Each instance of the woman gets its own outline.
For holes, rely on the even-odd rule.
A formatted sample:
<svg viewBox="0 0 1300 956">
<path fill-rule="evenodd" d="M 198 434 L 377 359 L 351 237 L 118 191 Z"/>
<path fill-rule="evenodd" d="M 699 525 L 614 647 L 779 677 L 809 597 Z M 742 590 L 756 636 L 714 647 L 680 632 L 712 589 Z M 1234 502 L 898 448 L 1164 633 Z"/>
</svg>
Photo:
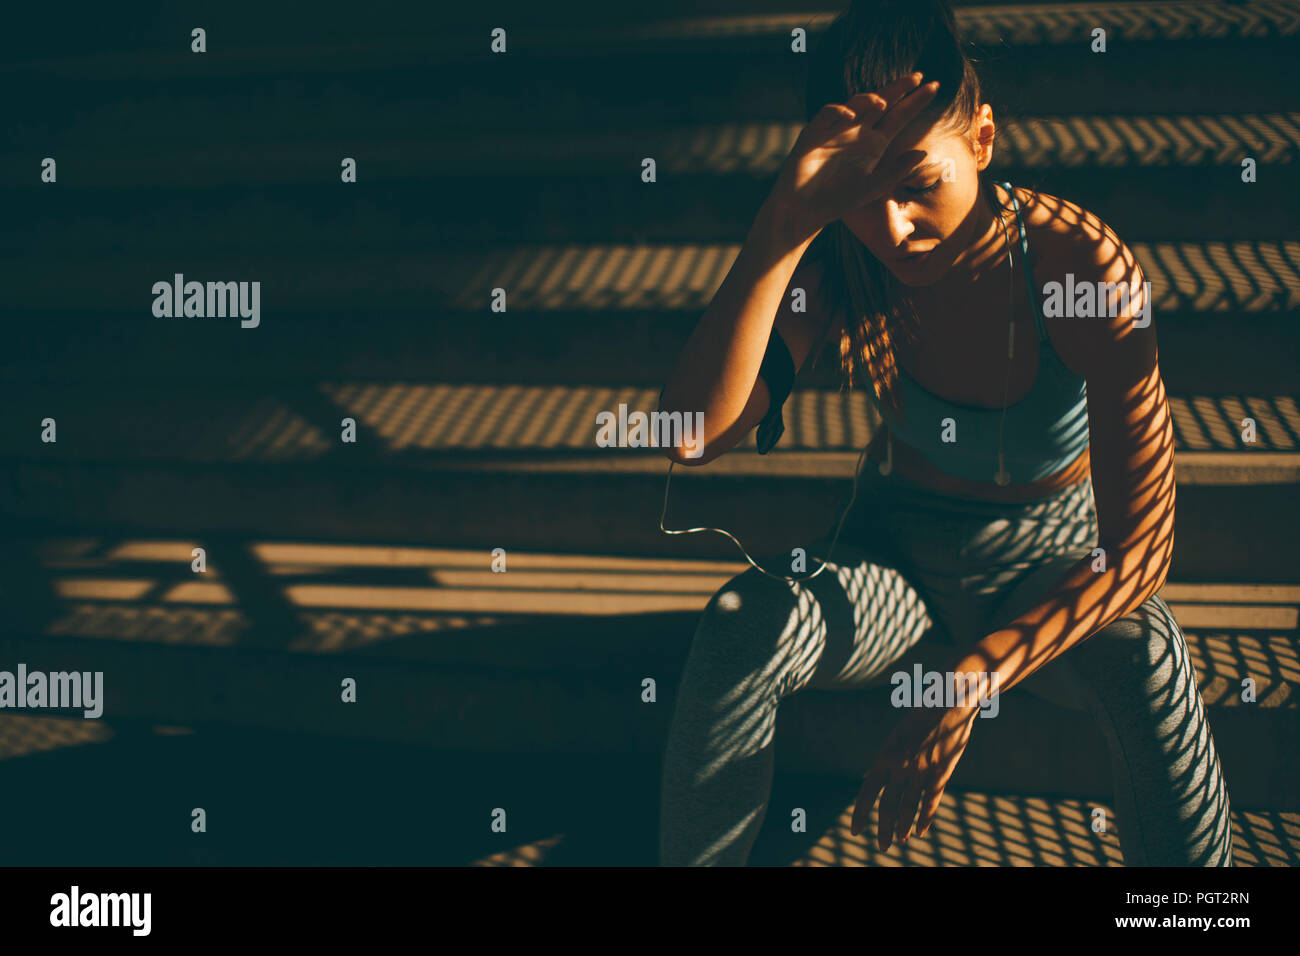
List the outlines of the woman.
<svg viewBox="0 0 1300 956">
<path fill-rule="evenodd" d="M 810 550 L 826 572 L 784 579 L 752 568 L 717 591 L 701 617 L 681 682 L 662 773 L 661 864 L 744 864 L 763 821 L 771 786 L 775 713 L 782 699 L 804 688 L 849 689 L 879 681 L 913 647 L 935 648 L 949 675 L 978 673 L 999 692 L 1019 686 L 1093 715 L 1110 748 L 1120 846 L 1128 865 L 1232 865 L 1227 793 L 1183 636 L 1158 593 L 1170 563 L 1174 511 L 1173 438 L 1142 272 L 1125 244 L 1098 217 L 1067 201 L 987 179 L 996 128 L 945 1 L 856 3 L 829 28 L 812 61 L 807 96 L 809 123 L 799 136 L 732 269 L 693 333 L 661 398 L 661 410 L 703 411 L 703 449 L 669 449 L 673 463 L 701 466 L 733 447 L 756 425 L 763 454 L 777 441 L 791 378 L 830 336 L 838 339 L 845 377 L 867 382 L 884 423 L 869 446 L 855 506 L 831 554 L 825 538 Z M 905 709 L 863 781 L 852 829 L 861 833 L 879 796 L 879 849 L 927 830 L 974 727 L 981 701 L 958 697 L 952 705 Z M 1072 313 L 1044 307 L 1044 289 L 1096 289 L 1101 307 Z M 807 310 L 791 311 L 798 288 L 807 293 Z"/>
</svg>

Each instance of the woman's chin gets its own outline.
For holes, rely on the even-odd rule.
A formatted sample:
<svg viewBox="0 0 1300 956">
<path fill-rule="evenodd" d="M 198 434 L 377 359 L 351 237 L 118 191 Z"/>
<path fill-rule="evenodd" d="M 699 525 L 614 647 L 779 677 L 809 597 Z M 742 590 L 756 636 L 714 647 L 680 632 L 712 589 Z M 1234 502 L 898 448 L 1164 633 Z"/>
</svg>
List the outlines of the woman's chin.
<svg viewBox="0 0 1300 956">
<path fill-rule="evenodd" d="M 904 259 L 893 257 L 886 258 L 877 253 L 873 253 L 880 264 L 890 271 L 901 285 L 916 288 L 937 284 L 947 274 L 953 264 L 948 251 L 940 244 L 923 253 Z"/>
</svg>

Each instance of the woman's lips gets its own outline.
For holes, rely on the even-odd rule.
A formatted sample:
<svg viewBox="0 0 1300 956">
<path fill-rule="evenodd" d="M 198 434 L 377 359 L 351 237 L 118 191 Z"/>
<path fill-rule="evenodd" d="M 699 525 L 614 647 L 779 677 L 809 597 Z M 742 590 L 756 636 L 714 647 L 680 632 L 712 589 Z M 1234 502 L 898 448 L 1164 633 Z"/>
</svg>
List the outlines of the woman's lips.
<svg viewBox="0 0 1300 956">
<path fill-rule="evenodd" d="M 900 257 L 894 260 L 896 262 L 914 262 L 919 261 L 930 254 L 934 250 L 926 250 L 926 251 Z"/>
</svg>

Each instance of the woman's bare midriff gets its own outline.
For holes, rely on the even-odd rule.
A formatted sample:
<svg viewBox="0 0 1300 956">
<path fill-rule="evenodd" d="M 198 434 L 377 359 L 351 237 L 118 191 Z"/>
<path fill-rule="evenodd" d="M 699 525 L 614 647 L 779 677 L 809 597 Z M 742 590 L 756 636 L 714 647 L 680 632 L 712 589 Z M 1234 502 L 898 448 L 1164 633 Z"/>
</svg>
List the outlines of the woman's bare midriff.
<svg viewBox="0 0 1300 956">
<path fill-rule="evenodd" d="M 895 438 L 893 442 L 892 469 L 897 475 L 931 490 L 950 495 L 1000 502 L 1019 502 L 1048 496 L 1087 478 L 1090 473 L 1090 456 L 1087 448 L 1069 464 L 1055 473 L 1033 482 L 1000 486 L 993 481 L 981 482 L 958 478 L 936 468 L 914 449 Z M 887 426 L 882 422 L 868 446 L 867 457 L 875 462 L 884 462 Z"/>
</svg>

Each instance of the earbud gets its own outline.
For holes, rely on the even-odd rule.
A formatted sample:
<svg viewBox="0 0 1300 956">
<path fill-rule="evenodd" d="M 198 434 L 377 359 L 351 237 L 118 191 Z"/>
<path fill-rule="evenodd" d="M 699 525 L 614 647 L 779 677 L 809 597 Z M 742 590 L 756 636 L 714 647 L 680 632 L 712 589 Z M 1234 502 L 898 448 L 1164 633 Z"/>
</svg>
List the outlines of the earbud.
<svg viewBox="0 0 1300 956">
<path fill-rule="evenodd" d="M 1002 450 L 1000 447 L 998 458 L 998 470 L 994 478 L 996 484 L 1004 487 L 1010 484 L 1010 477 L 1005 468 Z"/>
</svg>

